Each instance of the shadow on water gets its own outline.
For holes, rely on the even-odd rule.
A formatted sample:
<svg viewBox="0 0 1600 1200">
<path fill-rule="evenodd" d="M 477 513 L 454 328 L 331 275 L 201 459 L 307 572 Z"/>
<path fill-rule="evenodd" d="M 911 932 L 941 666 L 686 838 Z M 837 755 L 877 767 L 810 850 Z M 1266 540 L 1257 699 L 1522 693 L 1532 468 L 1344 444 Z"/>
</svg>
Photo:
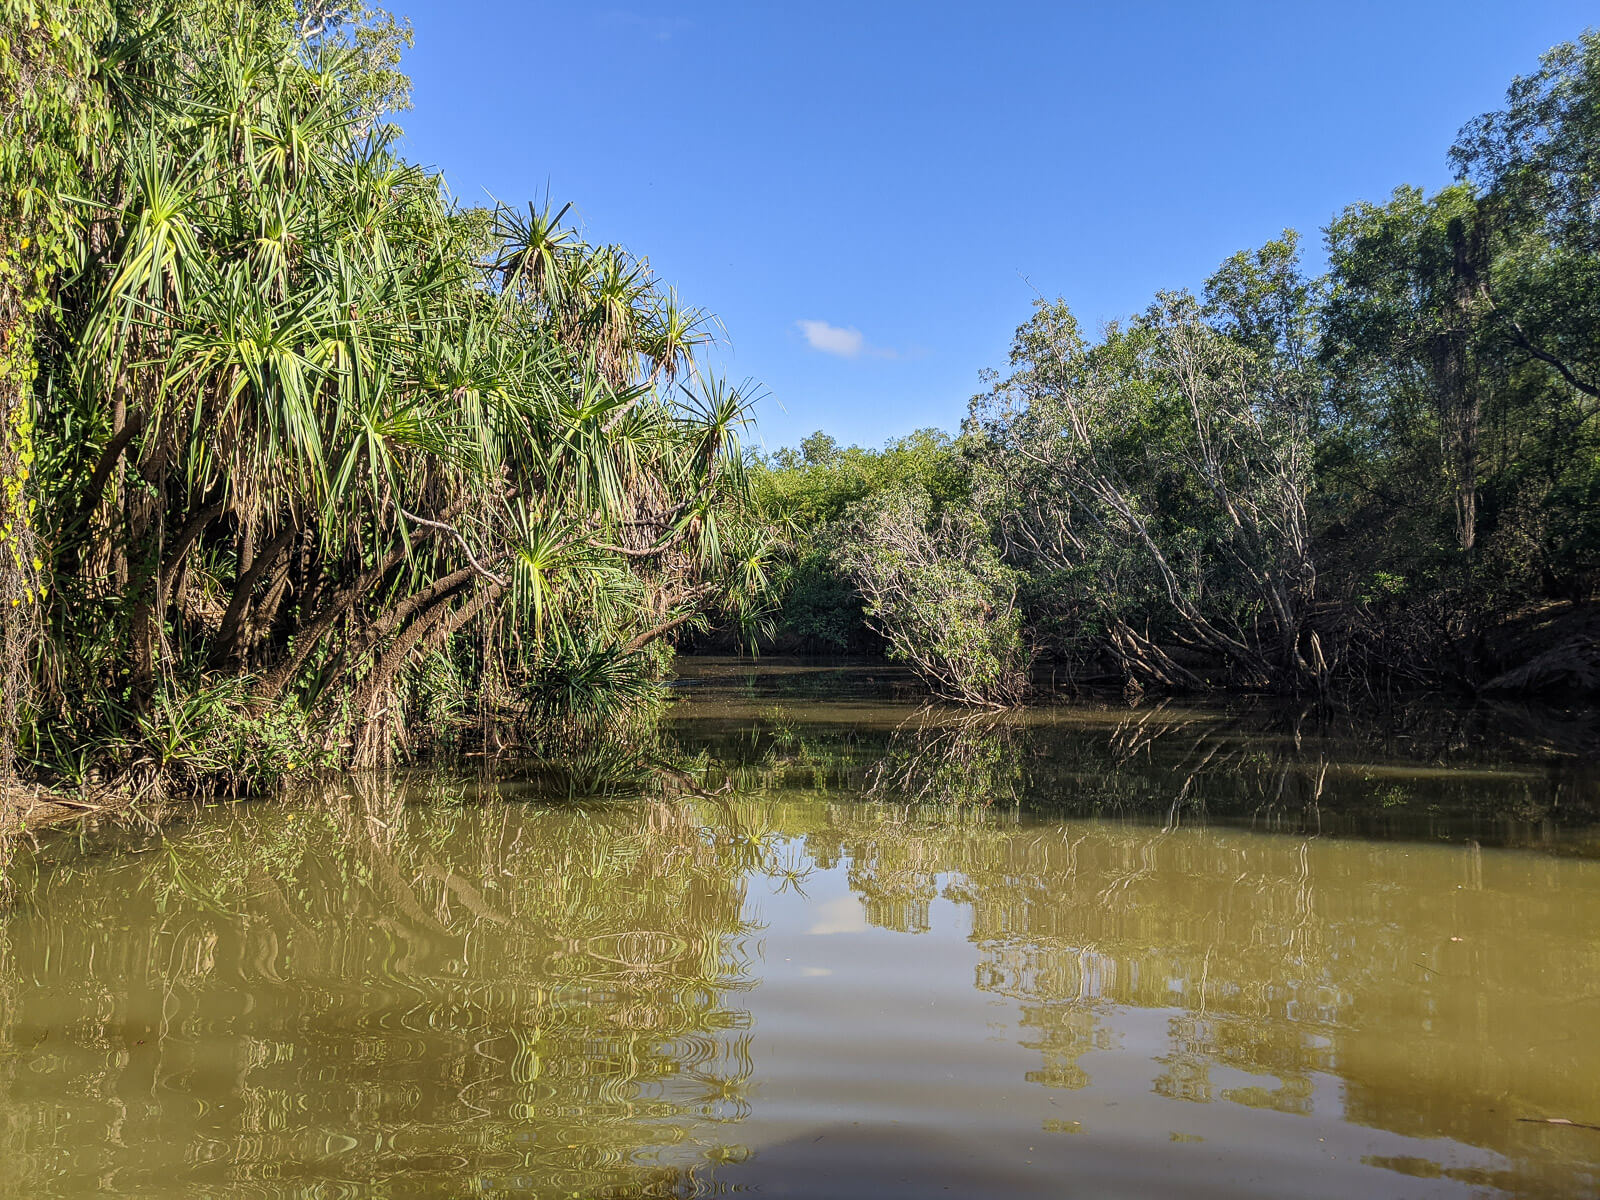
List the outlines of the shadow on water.
<svg viewBox="0 0 1600 1200">
<path fill-rule="evenodd" d="M 783 786 L 931 804 L 1015 805 L 1034 815 L 1111 817 L 1170 825 L 1200 821 L 1284 832 L 1476 841 L 1484 845 L 1536 845 L 1565 853 L 1600 853 L 1600 844 L 1581 835 L 1600 822 L 1600 718 L 1592 711 L 1484 704 L 1465 709 L 1421 702 L 1383 713 L 1339 711 L 1263 699 L 1207 707 L 1160 701 L 1131 707 L 1124 703 L 980 713 L 893 699 L 878 676 L 847 666 L 787 666 L 788 675 L 750 676 L 744 663 L 698 663 L 700 689 L 680 720 L 667 723 L 679 748 L 711 762 L 708 784 L 743 791 Z M 799 701 L 789 696 L 795 679 L 805 680 Z"/>
<path fill-rule="evenodd" d="M 1361 730 L 1243 709 L 1105 708 L 972 717 L 872 695 L 879 682 L 846 679 L 833 697 L 801 671 L 802 693 L 709 681 L 675 710 L 658 742 L 558 760 L 329 785 L 279 803 L 212 808 L 163 833 L 54 834 L 25 860 L 22 899 L 0 927 L 0 1194 L 285 1196 L 1084 1195 L 1577 1196 L 1600 1184 L 1600 950 L 1600 849 L 1594 770 L 1577 756 L 1478 738 L 1469 715 L 1426 712 L 1378 742 Z"/>
</svg>

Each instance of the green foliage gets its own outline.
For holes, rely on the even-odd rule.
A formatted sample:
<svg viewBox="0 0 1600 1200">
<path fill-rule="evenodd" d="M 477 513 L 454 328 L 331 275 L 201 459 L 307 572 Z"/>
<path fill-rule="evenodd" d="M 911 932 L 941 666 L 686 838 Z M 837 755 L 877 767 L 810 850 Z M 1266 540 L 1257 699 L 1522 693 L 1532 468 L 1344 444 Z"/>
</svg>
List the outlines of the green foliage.
<svg viewBox="0 0 1600 1200">
<path fill-rule="evenodd" d="M 1235 681 L 1262 687 L 1280 673 L 1294 682 L 1320 673 L 1315 637 L 1303 628 L 1314 585 L 1306 512 L 1311 463 L 1312 393 L 1304 386 L 1301 343 L 1310 293 L 1299 280 L 1290 243 L 1266 248 L 1254 261 L 1278 264 L 1265 290 L 1251 273 L 1252 259 L 1234 259 L 1245 279 L 1213 284 L 1213 306 L 1227 313 L 1221 330 L 1207 323 L 1199 303 L 1187 295 L 1167 295 L 1128 327 L 1112 327 L 1098 344 L 1087 343 L 1064 303 L 1043 304 L 1013 342 L 1012 373 L 974 402 L 969 437 L 978 502 L 1003 535 L 1011 560 L 1030 572 L 1035 635 L 1054 639 L 1056 652 L 1069 654 L 1088 641 L 1105 644 L 1126 676 L 1144 684 L 1193 685 L 1197 673 L 1167 650 L 1174 641 L 1205 650 L 1222 661 Z M 1278 329 L 1256 314 L 1277 313 Z"/>
<path fill-rule="evenodd" d="M 595 689 L 598 662 L 658 661 L 653 644 L 714 611 L 758 624 L 767 583 L 768 538 L 744 514 L 745 472 L 740 440 L 755 393 L 699 374 L 692 359 L 710 326 L 621 246 L 587 244 L 552 205 L 468 210 L 450 204 L 438 179 L 401 159 L 388 115 L 410 104 L 398 58 L 411 39 L 408 24 L 364 3 L 204 0 L 160 10 L 52 0 L 5 0 L 0 82 L 6 114 L 0 168 L 18 202 L 0 224 L 7 520 L 0 527 L 15 577 L 0 580 L 11 676 L 0 685 L 30 747 L 62 743 L 64 729 L 92 728 L 120 767 L 189 780 L 269 777 L 288 767 L 267 724 L 244 738 L 221 713 L 292 711 L 352 763 L 370 765 L 460 728 L 468 712 L 501 714 L 525 677 L 545 696 L 565 669 L 576 692 Z M 613 678 L 610 703 L 644 702 L 645 692 Z M 561 651 L 581 625 L 585 654 Z"/>
<path fill-rule="evenodd" d="M 240 681 L 228 680 L 186 692 L 163 692 L 134 723 L 135 736 L 121 746 L 132 773 L 153 775 L 169 792 L 182 788 L 239 795 L 274 786 L 297 771 L 334 764 L 333 752 L 322 750 L 303 712 L 288 704 L 251 706 Z"/>
<path fill-rule="evenodd" d="M 658 704 L 662 694 L 657 667 L 647 653 L 564 634 L 557 636 L 530 672 L 523 689 L 530 712 L 543 729 L 588 736 L 624 725 L 646 707 Z"/>
<path fill-rule="evenodd" d="M 890 441 L 882 451 L 840 446 L 821 430 L 802 441 L 802 450 L 781 449 L 752 468 L 752 505 L 768 521 L 800 531 L 815 531 L 843 515 L 846 507 L 873 494 L 899 486 L 915 486 L 926 492 L 938 507 L 958 502 L 966 496 L 965 470 L 952 439 L 937 429 L 924 429 Z"/>
<path fill-rule="evenodd" d="M 830 531 L 834 557 L 864 598 L 866 615 L 887 641 L 891 657 L 912 667 L 939 694 L 965 703 L 1002 706 L 1020 701 L 1027 688 L 1029 656 L 1021 638 L 1021 616 L 1016 606 L 1019 576 L 1001 562 L 984 522 L 971 510 L 953 510 L 938 514 L 926 493 L 900 486 L 853 505 Z"/>
<path fill-rule="evenodd" d="M 1328 230 L 1334 283 L 1324 350 L 1344 428 L 1325 455 L 1330 483 L 1346 494 L 1347 509 L 1366 531 L 1358 552 L 1401 574 L 1431 575 L 1430 588 L 1456 593 L 1464 609 L 1447 640 L 1473 641 L 1477 614 L 1548 598 L 1577 598 L 1592 590 L 1599 562 L 1593 500 L 1600 491 L 1600 433 L 1594 416 L 1600 400 L 1600 256 L 1600 220 L 1595 216 L 1600 135 L 1593 98 L 1600 93 L 1600 36 L 1592 32 L 1547 54 L 1535 74 L 1512 81 L 1505 108 L 1468 123 L 1450 153 L 1463 181 L 1431 197 L 1414 188 L 1399 188 L 1387 205 L 1352 205 Z"/>
<path fill-rule="evenodd" d="M 821 430 L 802 441 L 800 451 L 786 448 L 753 463 L 750 472 L 752 509 L 755 519 L 774 530 L 785 551 L 775 588 L 784 599 L 773 636 L 781 644 L 808 650 L 837 652 L 879 648 L 880 643 L 865 619 L 860 593 L 832 557 L 828 526 L 841 519 L 851 506 L 892 489 L 910 487 L 928 496 L 937 510 L 964 502 L 968 493 L 967 469 L 954 442 L 939 430 L 925 429 L 891 441 L 880 451 L 841 446 Z"/>
<path fill-rule="evenodd" d="M 1528 356 L 1554 370 L 1566 384 L 1593 400 L 1600 385 L 1600 347 L 1592 334 L 1600 318 L 1600 136 L 1600 30 L 1589 30 L 1575 41 L 1557 46 L 1544 56 L 1536 73 L 1512 80 L 1505 109 L 1480 116 L 1463 129 L 1450 155 L 1461 176 L 1473 184 L 1493 237 L 1494 263 L 1486 288 L 1499 334 Z"/>
<path fill-rule="evenodd" d="M 785 573 L 779 637 L 795 639 L 802 647 L 840 653 L 861 647 L 868 631 L 860 593 L 825 548 L 814 546 L 788 566 Z"/>
<path fill-rule="evenodd" d="M 40 742 L 28 748 L 35 772 L 49 785 L 84 794 L 95 794 L 113 781 L 130 795 L 243 794 L 271 789 L 298 772 L 335 765 L 337 756 L 326 748 L 303 710 L 292 704 L 253 704 L 241 679 L 215 682 L 173 681 L 141 712 L 129 712 L 105 697 L 92 707 L 97 724 L 69 731 L 49 725 L 43 728 Z"/>
<path fill-rule="evenodd" d="M 1025 643 L 1076 680 L 1174 688 L 1226 686 L 1313 693 L 1380 682 L 1473 688 L 1509 668 L 1495 631 L 1555 601 L 1592 601 L 1600 580 L 1600 32 L 1549 52 L 1535 73 L 1512 82 L 1505 107 L 1468 123 L 1450 153 L 1461 178 L 1435 194 L 1400 186 L 1386 202 L 1351 204 L 1327 227 L 1328 275 L 1306 276 L 1294 232 L 1226 260 L 1199 296 L 1163 293 L 1147 311 L 1090 339 L 1063 303 L 1042 301 L 1014 338 L 1009 373 L 990 377 L 957 443 L 929 437 L 873 455 L 818 433 L 757 467 L 757 510 L 792 542 L 782 629 L 813 645 L 847 646 L 864 570 L 893 575 L 860 551 L 849 580 L 828 545 L 882 546 L 886 533 L 863 518 L 902 485 L 927 497 L 932 516 L 974 508 L 1015 584 Z M 919 629 L 927 614 L 869 601 L 864 617 L 891 638 L 895 619 Z M 897 528 L 918 527 L 889 503 Z"/>
</svg>

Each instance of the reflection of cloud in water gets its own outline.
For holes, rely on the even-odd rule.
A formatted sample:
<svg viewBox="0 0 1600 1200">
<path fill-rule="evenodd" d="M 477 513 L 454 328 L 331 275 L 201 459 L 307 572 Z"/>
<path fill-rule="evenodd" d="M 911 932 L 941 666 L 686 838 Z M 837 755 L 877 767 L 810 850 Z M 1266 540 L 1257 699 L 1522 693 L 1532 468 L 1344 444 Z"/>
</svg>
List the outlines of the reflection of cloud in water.
<svg viewBox="0 0 1600 1200">
<path fill-rule="evenodd" d="M 867 928 L 866 916 L 860 901 L 854 894 L 834 898 L 815 906 L 819 918 L 805 932 L 815 935 L 864 932 Z"/>
<path fill-rule="evenodd" d="M 1271 835 L 1204 820 L 1239 816 L 1272 828 L 1325 829 L 1341 801 L 1361 829 L 1377 802 L 1366 764 L 1255 755 L 1256 744 L 1155 740 L 1146 719 L 1114 756 L 1092 738 L 1009 732 L 995 755 L 940 756 L 908 741 L 901 790 L 920 802 L 852 802 L 865 785 L 823 789 L 807 748 L 760 786 L 771 794 L 597 804 L 498 803 L 474 781 L 429 776 L 423 805 L 373 776 L 294 820 L 277 804 L 208 811 L 145 855 L 50 846 L 34 861 L 30 903 L 6 913 L 0 957 L 0 1059 L 0 1141 L 0 1194 L 60 1194 L 190 1172 L 185 1188 L 299 1197 L 349 1179 L 408 1197 L 447 1192 L 465 1176 L 501 1196 L 760 1194 L 847 1197 L 1008 1196 L 1098 1195 L 1599 1196 L 1600 1162 L 1588 1133 L 1519 1117 L 1598 1120 L 1600 864 L 1585 860 L 1591 835 L 1528 823 L 1538 813 L 1600 813 L 1589 775 L 1541 786 L 1518 773 L 1408 775 L 1408 804 L 1377 809 L 1379 834 L 1415 806 L 1414 841 Z M 1164 823 L 1073 819 L 1008 803 L 1015 794 L 1050 795 L 1101 811 L 1161 814 Z M 546 783 L 493 783 L 507 802 L 537 797 Z M 1003 786 L 994 805 L 930 805 Z M 1492 841 L 1573 852 L 1503 854 Z M 883 746 L 851 733 L 856 764 Z M 808 943 L 802 935 L 867 933 L 873 937 Z M 130 1118 L 152 1135 L 112 1140 Z"/>
</svg>

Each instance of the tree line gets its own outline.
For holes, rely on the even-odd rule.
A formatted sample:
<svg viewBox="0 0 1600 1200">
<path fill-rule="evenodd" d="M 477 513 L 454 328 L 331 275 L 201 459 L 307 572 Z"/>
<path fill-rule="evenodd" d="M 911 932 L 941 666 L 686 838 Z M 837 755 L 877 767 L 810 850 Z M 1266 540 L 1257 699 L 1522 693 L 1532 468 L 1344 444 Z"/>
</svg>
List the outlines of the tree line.
<svg viewBox="0 0 1600 1200">
<path fill-rule="evenodd" d="M 1151 689 L 1241 688 L 1321 695 L 1360 695 L 1380 689 L 1600 686 L 1600 644 L 1592 601 L 1600 572 L 1600 37 L 1589 31 L 1513 82 L 1504 107 L 1467 123 L 1449 153 L 1458 181 L 1434 194 L 1403 185 L 1386 202 L 1349 205 L 1324 230 L 1327 271 L 1311 275 L 1294 231 L 1225 261 L 1198 292 L 1161 293 L 1146 310 L 1089 336 L 1063 301 L 1040 301 L 1013 341 L 1008 371 L 989 375 L 957 437 L 928 430 L 875 451 L 841 447 L 823 433 L 758 462 L 753 505 L 788 544 L 780 642 L 819 650 L 879 646 L 912 665 L 944 696 L 981 704 L 1014 703 L 1044 667 L 1060 681 Z"/>
<path fill-rule="evenodd" d="M 1062 302 L 1040 302 L 955 437 L 923 430 L 876 452 L 840 447 L 824 434 L 765 458 L 743 448 L 755 393 L 704 374 L 695 357 L 716 329 L 625 248 L 592 240 L 556 202 L 466 207 L 395 149 L 409 27 L 384 11 L 323 0 L 0 0 L 0 772 L 39 785 L 247 789 L 308 765 L 368 766 L 442 745 L 575 736 L 614 727 L 651 707 L 673 642 L 711 628 L 794 648 L 888 650 L 947 697 L 990 706 L 1025 699 L 1038 678 L 1143 689 L 1247 688 L 1323 695 L 1383 687 L 1485 687 L 1536 648 L 1521 682 L 1600 678 L 1589 600 L 1600 577 L 1600 200 L 1600 35 L 1557 48 L 1451 148 L 1458 183 L 1347 208 L 1325 231 L 1328 269 L 1313 278 L 1293 232 L 1226 261 L 1199 292 L 1161 294 L 1145 311 L 1089 337 Z"/>
</svg>

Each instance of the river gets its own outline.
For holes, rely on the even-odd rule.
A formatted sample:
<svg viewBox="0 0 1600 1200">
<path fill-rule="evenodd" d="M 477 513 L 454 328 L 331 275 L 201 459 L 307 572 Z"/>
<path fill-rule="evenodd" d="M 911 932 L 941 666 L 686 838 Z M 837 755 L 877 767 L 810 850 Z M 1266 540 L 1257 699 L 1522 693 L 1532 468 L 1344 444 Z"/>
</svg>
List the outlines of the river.
<svg viewBox="0 0 1600 1200">
<path fill-rule="evenodd" d="M 687 661 L 657 744 L 591 750 L 556 761 L 405 772 L 296 788 L 286 799 L 209 807 L 160 829 L 56 830 L 21 858 L 17 901 L 0 923 L 0 1195 L 306 1197 L 948 1196 L 1577 1197 L 1600 1191 L 1600 792 L 1585 715 L 1407 705 L 1362 724 L 1272 704 L 1218 707 L 1094 705 L 982 717 L 922 708 L 893 671 Z"/>
</svg>

